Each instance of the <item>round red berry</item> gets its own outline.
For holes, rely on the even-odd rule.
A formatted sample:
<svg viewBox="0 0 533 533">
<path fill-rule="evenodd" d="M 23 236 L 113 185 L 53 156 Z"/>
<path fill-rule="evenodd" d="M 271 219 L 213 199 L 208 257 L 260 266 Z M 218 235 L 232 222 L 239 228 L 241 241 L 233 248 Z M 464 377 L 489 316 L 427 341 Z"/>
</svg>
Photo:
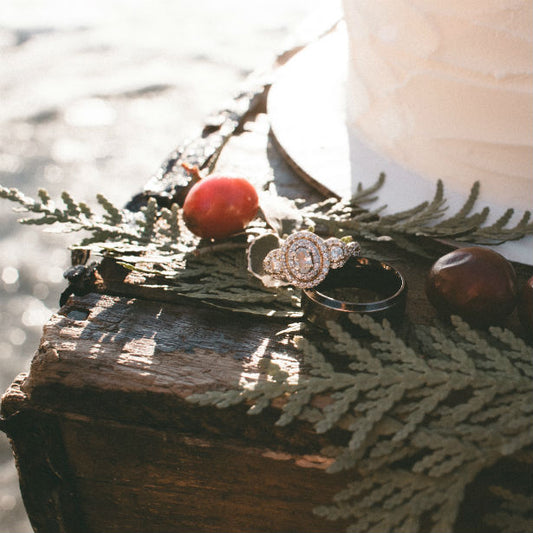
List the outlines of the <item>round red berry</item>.
<svg viewBox="0 0 533 533">
<path fill-rule="evenodd" d="M 210 175 L 202 179 L 191 188 L 186 197 L 183 206 L 183 218 L 190 231 L 199 236 L 205 238 L 218 240 L 226 238 L 243 230 L 256 215 L 259 207 L 257 192 L 251 183 L 244 178 L 219 175 Z"/>
</svg>

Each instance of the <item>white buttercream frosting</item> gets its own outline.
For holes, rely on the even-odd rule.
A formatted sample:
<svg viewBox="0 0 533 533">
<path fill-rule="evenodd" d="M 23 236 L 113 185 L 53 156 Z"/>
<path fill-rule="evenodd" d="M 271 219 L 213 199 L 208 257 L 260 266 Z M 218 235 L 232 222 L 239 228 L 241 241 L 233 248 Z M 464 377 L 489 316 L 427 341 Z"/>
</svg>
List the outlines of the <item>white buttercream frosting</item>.
<svg viewBox="0 0 533 533">
<path fill-rule="evenodd" d="M 533 206 L 533 0 L 343 0 L 350 50 L 348 72 L 348 118 L 350 126 L 373 149 L 419 175 L 434 179 L 441 178 L 447 187 L 460 193 L 468 192 L 473 182 L 480 179 L 484 195 L 503 205 L 526 209 Z"/>
</svg>

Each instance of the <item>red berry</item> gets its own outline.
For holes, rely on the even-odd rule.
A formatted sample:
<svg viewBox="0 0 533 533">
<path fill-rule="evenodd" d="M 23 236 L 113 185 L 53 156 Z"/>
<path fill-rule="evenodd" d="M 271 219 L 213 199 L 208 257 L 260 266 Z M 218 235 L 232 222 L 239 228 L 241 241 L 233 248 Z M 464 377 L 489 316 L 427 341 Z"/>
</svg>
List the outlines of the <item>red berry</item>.
<svg viewBox="0 0 533 533">
<path fill-rule="evenodd" d="M 201 237 L 219 240 L 230 236 L 243 230 L 256 215 L 258 210 L 258 195 L 252 184 L 244 178 L 215 175 L 211 175 L 202 179 L 191 188 L 186 197 L 183 206 L 184 221 L 191 232 Z"/>
<path fill-rule="evenodd" d="M 432 267 L 429 273 L 426 284 L 426 291 L 428 298 L 438 311 L 444 315 L 457 314 L 474 325 L 483 326 L 494 324 L 502 321 L 516 306 L 517 289 L 516 276 L 512 265 L 501 255 L 489 249 L 481 247 L 468 247 L 455 250 L 439 259 Z"/>
</svg>

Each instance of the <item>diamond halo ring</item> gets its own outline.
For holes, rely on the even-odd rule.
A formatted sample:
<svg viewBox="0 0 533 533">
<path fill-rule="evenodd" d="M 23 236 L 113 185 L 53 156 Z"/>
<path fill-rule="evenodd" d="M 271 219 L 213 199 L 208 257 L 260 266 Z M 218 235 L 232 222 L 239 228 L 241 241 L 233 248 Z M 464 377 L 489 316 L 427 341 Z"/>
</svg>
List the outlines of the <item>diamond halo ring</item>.
<svg viewBox="0 0 533 533">
<path fill-rule="evenodd" d="M 264 270 L 272 276 L 303 289 L 315 287 L 324 280 L 330 269 L 337 269 L 342 267 L 350 257 L 358 255 L 360 251 L 360 244 L 354 241 L 347 242 L 334 237 L 324 240 L 310 231 L 301 231 L 290 235 L 280 247 L 269 252 L 263 262 Z"/>
</svg>

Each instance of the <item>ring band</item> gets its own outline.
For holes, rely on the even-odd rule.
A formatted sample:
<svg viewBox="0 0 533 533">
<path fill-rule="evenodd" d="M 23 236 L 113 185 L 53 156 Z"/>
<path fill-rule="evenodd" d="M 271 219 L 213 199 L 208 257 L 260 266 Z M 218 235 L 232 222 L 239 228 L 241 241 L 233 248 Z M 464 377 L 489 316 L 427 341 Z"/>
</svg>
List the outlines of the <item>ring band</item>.
<svg viewBox="0 0 533 533">
<path fill-rule="evenodd" d="M 353 327 L 348 318 L 350 313 L 366 314 L 379 321 L 386 318 L 393 323 L 399 322 L 403 316 L 405 309 L 407 293 L 407 284 L 401 273 L 386 263 L 365 257 L 350 258 L 343 269 L 330 272 L 321 284 L 314 288 L 304 290 L 302 294 L 302 307 L 305 318 L 310 322 L 319 327 L 325 328 L 328 321 L 332 320 Z M 349 293 L 354 293 L 358 297 L 354 299 Z"/>
<path fill-rule="evenodd" d="M 263 264 L 265 271 L 273 277 L 287 282 L 297 287 L 304 289 L 314 287 L 323 281 L 331 269 L 340 269 L 347 261 L 351 257 L 359 254 L 360 248 L 359 242 L 351 241 L 347 242 L 336 238 L 322 239 L 314 233 L 307 231 L 301 231 L 292 234 L 287 238 L 281 247 L 270 251 L 264 259 Z"/>
</svg>

